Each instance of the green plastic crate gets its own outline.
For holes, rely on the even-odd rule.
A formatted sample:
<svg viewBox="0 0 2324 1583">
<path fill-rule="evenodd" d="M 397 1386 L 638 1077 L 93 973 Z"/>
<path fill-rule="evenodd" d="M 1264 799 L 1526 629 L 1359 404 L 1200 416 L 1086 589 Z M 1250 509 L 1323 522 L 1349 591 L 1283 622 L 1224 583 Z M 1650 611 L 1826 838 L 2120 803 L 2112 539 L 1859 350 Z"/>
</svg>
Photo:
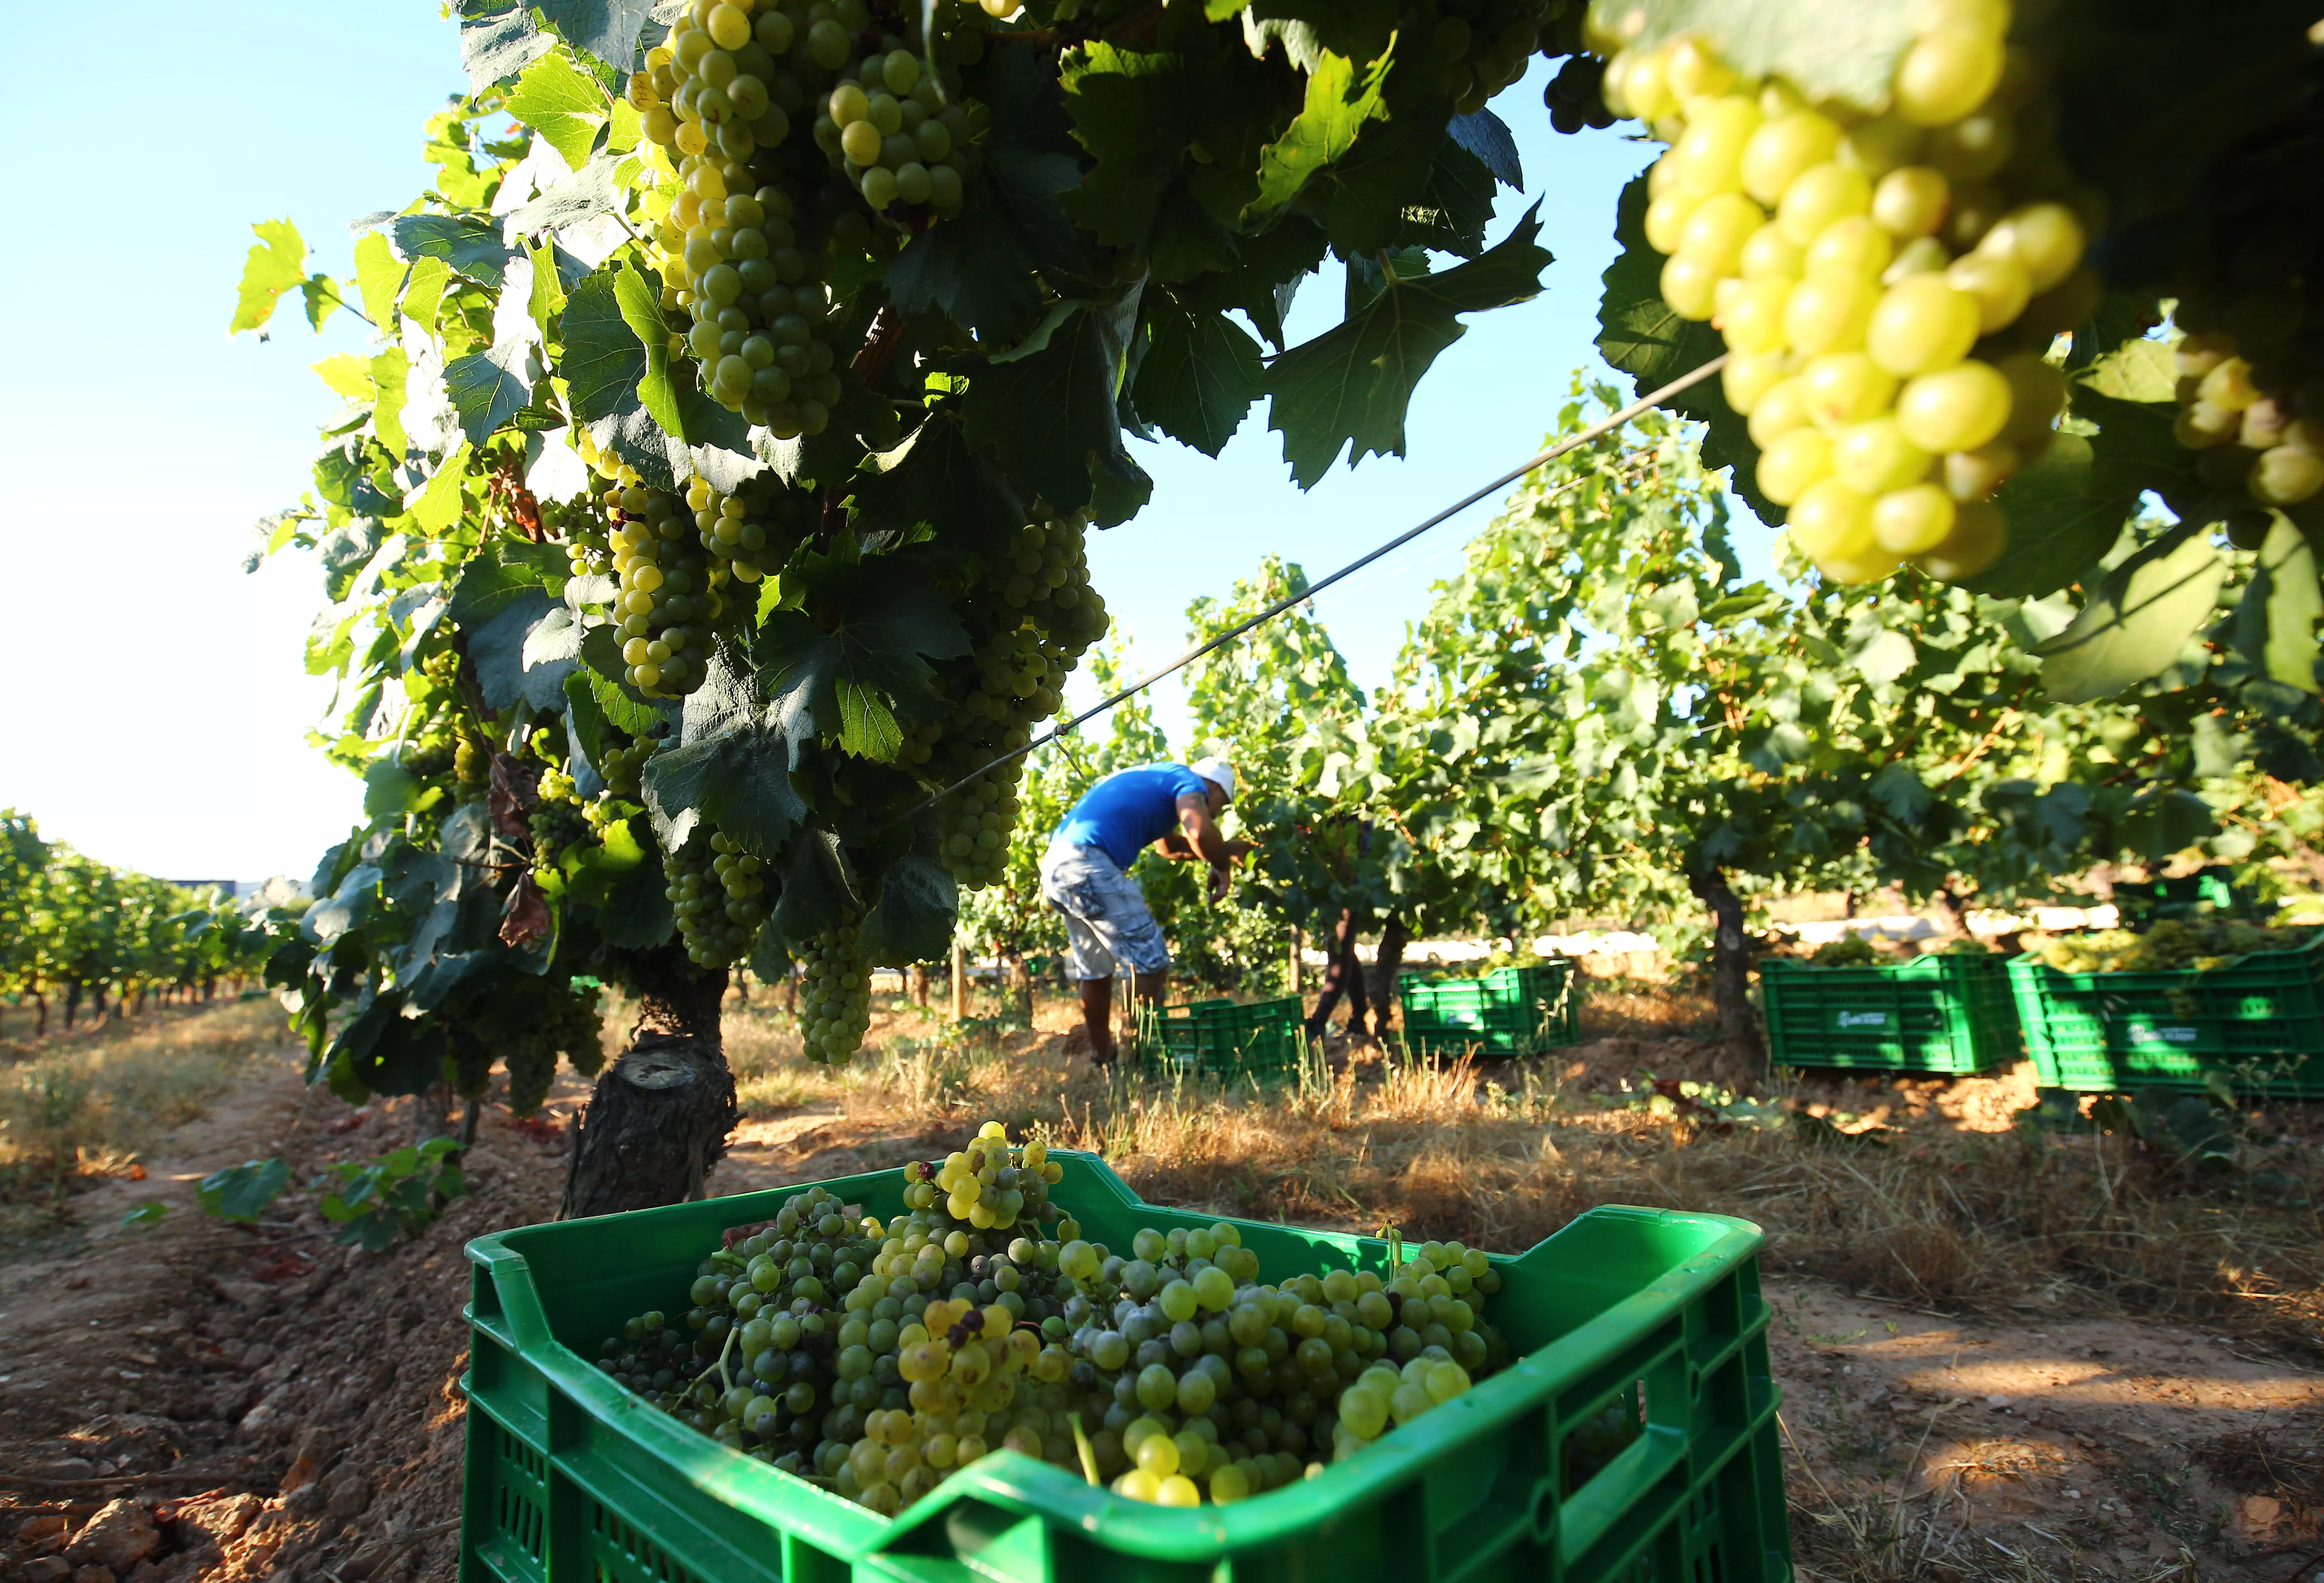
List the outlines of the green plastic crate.
<svg viewBox="0 0 2324 1583">
<path fill-rule="evenodd" d="M 1566 959 L 1552 959 L 1540 963 L 1507 967 L 1476 978 L 1400 973 L 1397 986 L 1404 1003 L 1404 1036 L 1408 1049 L 1420 1055 L 1457 1055 L 1474 1051 L 1498 1059 L 1533 1055 L 1578 1042 L 1580 980 L 1575 963 Z"/>
<path fill-rule="evenodd" d="M 1828 968 L 1782 961 L 1765 962 L 1759 971 L 1773 1063 L 1969 1075 L 2015 1063 L 2020 1056 L 2019 1017 L 2002 956 L 1940 953 L 1893 965 Z"/>
<path fill-rule="evenodd" d="M 721 1446 L 616 1385 L 585 1357 L 629 1314 L 678 1300 L 723 1229 L 769 1219 L 792 1188 L 505 1232 L 475 1240 L 461 1583 L 1789 1583 L 1788 1540 L 1755 1226 L 1722 1217 L 1619 1207 L 1591 1210 L 1522 1256 L 1495 1259 L 1505 1281 L 1492 1311 L 1521 1360 L 1369 1450 L 1312 1478 L 1234 1505 L 1176 1510 L 1130 1501 L 1013 1451 L 991 1453 L 892 1519 Z M 1095 1156 L 1063 1151 L 1057 1200 L 1076 1210 L 1086 1236 L 1123 1248 L 1136 1228 L 1209 1225 L 1211 1217 L 1144 1204 Z M 1385 1270 L 1382 1241 L 1236 1220 L 1270 1278 L 1335 1265 Z M 1569 1493 L 1569 1435 L 1577 1425 L 1625 1401 L 1642 1413 L 1644 1434 Z M 899 1172 L 825 1183 L 845 1201 L 883 1216 L 901 1212 Z"/>
<path fill-rule="evenodd" d="M 1213 999 L 1177 1005 L 1141 1007 L 1136 1055 L 1142 1069 L 1159 1074 L 1177 1073 L 1229 1079 L 1287 1075 L 1296 1070 L 1305 1047 L 1301 1001 L 1292 998 L 1247 1003 Z"/>
<path fill-rule="evenodd" d="M 2161 921 L 2207 916 L 2258 920 L 2270 916 L 2276 910 L 2274 903 L 2261 901 L 2251 888 L 2232 883 L 2232 869 L 2216 865 L 2188 875 L 2142 881 L 2116 880 L 2112 888 L 2112 899 L 2125 927 L 2143 932 Z"/>
<path fill-rule="evenodd" d="M 2029 955 L 2012 960 L 2007 967 L 2025 1038 L 2043 1087 L 2111 1093 L 2149 1088 L 2202 1091 L 2222 1079 L 2240 1091 L 2292 1098 L 2324 1098 L 2324 934 L 2292 951 L 2253 953 L 2210 971 L 2069 973 Z"/>
</svg>

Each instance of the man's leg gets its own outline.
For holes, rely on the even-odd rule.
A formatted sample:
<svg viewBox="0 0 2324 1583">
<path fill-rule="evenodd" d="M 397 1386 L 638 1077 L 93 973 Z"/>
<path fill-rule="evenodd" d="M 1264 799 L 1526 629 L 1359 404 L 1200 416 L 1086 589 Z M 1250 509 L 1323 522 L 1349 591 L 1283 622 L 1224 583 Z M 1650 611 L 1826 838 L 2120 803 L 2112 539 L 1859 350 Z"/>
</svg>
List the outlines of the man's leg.
<svg viewBox="0 0 2324 1583">
<path fill-rule="evenodd" d="M 1078 988 L 1085 1027 L 1089 1035 L 1093 1062 L 1101 1066 L 1110 1064 L 1117 1056 L 1117 1045 L 1111 1023 L 1113 979 L 1109 977 L 1080 980 Z"/>
<path fill-rule="evenodd" d="M 1133 992 L 1136 1001 L 1140 1005 L 1159 1005 L 1166 997 L 1167 973 L 1166 970 L 1149 972 L 1142 971 L 1135 973 L 1133 980 Z"/>
</svg>

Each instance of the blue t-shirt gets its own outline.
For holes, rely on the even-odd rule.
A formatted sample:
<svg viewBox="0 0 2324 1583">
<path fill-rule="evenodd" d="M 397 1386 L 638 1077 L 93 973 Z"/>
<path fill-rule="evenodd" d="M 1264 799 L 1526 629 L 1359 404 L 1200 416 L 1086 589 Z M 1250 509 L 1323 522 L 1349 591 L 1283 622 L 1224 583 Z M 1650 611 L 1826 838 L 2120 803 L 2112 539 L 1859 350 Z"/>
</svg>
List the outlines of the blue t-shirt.
<svg viewBox="0 0 2324 1583">
<path fill-rule="evenodd" d="M 1206 799 L 1209 784 L 1179 763 L 1161 763 L 1119 771 L 1101 780 L 1074 806 L 1055 833 L 1056 841 L 1099 848 L 1125 870 L 1136 861 L 1139 851 L 1179 825 L 1178 799 L 1187 796 Z"/>
</svg>

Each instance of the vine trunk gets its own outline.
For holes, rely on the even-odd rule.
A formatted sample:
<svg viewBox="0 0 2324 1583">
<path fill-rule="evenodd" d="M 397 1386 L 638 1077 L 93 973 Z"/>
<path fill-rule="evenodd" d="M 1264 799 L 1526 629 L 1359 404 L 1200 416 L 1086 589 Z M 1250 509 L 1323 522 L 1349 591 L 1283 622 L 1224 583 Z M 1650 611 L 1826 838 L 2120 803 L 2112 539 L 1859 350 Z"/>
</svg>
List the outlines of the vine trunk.
<svg viewBox="0 0 2324 1583">
<path fill-rule="evenodd" d="M 560 1219 L 573 1219 L 665 1205 L 702 1197 L 706 1175 L 724 1153 L 726 1138 L 738 1119 L 733 1079 L 724 1062 L 720 1021 L 726 973 L 696 969 L 680 947 L 669 945 L 636 953 L 628 978 L 641 1008 L 630 1046 L 599 1078 L 588 1105 L 577 1118 Z"/>
</svg>

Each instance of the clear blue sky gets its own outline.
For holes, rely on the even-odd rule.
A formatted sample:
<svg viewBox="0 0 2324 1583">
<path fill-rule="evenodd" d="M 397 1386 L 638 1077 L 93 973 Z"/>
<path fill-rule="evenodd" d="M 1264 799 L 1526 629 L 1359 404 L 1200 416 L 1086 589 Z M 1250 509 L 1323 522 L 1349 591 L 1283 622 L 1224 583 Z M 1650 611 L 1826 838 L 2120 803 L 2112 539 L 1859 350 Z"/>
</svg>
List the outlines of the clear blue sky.
<svg viewBox="0 0 2324 1583">
<path fill-rule="evenodd" d="M 79 73 L 20 70 L 0 112 L 10 147 L 43 150 L 70 125 L 73 157 L 15 162 L 16 212 L 74 219 L 45 246 L 8 249 L 0 268 L 0 318 L 16 365 L 0 400 L 14 468 L 4 538 L 15 595 L 4 630 L 14 723 L 0 751 L 0 804 L 32 811 L 46 831 L 104 861 L 178 879 L 303 876 L 357 816 L 359 783 L 323 761 L 306 736 L 326 720 L 332 686 L 303 674 L 300 643 L 321 599 L 316 568 L 293 554 L 247 577 L 240 568 L 254 519 L 296 500 L 322 423 L 338 405 L 306 365 L 363 341 L 366 327 L 342 313 L 318 338 L 287 308 L 268 343 L 225 335 L 252 221 L 289 215 L 334 275 L 348 272 L 347 218 L 406 202 L 429 179 L 419 155 L 420 124 L 463 85 L 453 24 L 408 0 L 324 6 L 254 0 L 225 24 L 190 25 L 183 7 L 130 0 L 108 13 L 125 48 L 106 56 L 103 112 L 91 112 Z M 1260 405 L 1218 464 L 1176 446 L 1139 447 L 1157 488 L 1142 517 L 1094 540 L 1094 576 L 1146 663 L 1176 655 L 1191 599 L 1224 589 L 1273 549 L 1319 575 L 1531 454 L 1591 343 L 1599 273 L 1609 261 L 1615 194 L 1648 152 L 1609 133 L 1560 138 L 1548 129 L 1538 70 L 1498 102 L 1518 137 L 1529 193 L 1503 195 L 1495 237 L 1537 196 L 1554 262 L 1536 302 L 1478 317 L 1427 377 L 1410 418 L 1408 461 L 1373 459 L 1303 495 L 1291 483 Z M 1366 686 L 1383 682 L 1405 628 L 1490 510 L 1482 506 L 1322 601 L 1319 609 Z M 16 50 L 23 61 L 78 60 L 85 32 L 72 9 L 43 6 L 20 17 Z M 1304 290 L 1294 324 L 1304 336 L 1336 321 L 1341 283 L 1328 275 Z M 135 172 L 134 212 L 85 215 L 92 179 Z"/>
</svg>

